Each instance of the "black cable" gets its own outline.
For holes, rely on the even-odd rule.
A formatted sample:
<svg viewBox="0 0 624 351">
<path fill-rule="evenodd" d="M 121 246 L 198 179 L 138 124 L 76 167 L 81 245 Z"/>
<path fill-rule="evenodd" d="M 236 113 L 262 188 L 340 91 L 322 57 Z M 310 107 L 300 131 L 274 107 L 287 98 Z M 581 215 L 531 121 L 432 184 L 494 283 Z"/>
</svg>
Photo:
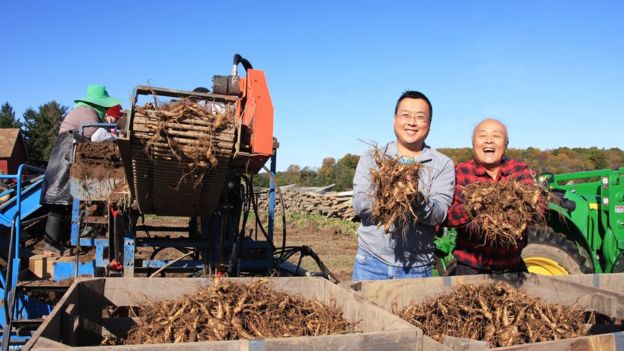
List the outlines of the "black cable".
<svg viewBox="0 0 624 351">
<path fill-rule="evenodd" d="M 269 238 L 267 233 L 262 224 L 260 220 L 260 217 L 258 211 L 258 205 L 256 200 L 254 196 L 252 202 L 254 213 L 256 217 L 256 223 L 259 227 L 264 236 L 269 243 L 273 251 L 275 251 L 275 247 L 273 242 Z M 253 184 L 251 184 L 251 191 L 253 194 Z"/>
<path fill-rule="evenodd" d="M 251 181 L 245 174 L 241 174 L 241 178 L 245 184 L 245 189 L 243 197 L 244 198 L 242 207 L 243 211 L 243 219 L 239 233 L 240 236 L 243 237 L 245 236 L 245 231 L 251 205 L 251 203 L 253 200 L 253 193 L 250 189 L 250 185 Z"/>
<path fill-rule="evenodd" d="M 233 64 L 235 65 L 242 64 L 246 71 L 253 68 L 251 64 L 248 60 L 244 58 L 239 54 L 238 53 L 234 55 L 233 60 Z"/>
<path fill-rule="evenodd" d="M 334 283 L 338 283 L 339 281 L 329 269 L 322 261 L 318 255 L 313 251 L 311 247 L 304 245 L 302 246 L 296 246 L 288 247 L 282 250 L 282 255 L 283 259 L 278 260 L 278 265 L 286 261 L 294 255 L 294 254 L 299 253 L 301 254 L 300 258 L 299 258 L 296 271 L 298 272 L 301 265 L 302 259 L 307 256 L 311 257 L 315 262 L 319 268 L 323 277 L 334 282 Z"/>
</svg>

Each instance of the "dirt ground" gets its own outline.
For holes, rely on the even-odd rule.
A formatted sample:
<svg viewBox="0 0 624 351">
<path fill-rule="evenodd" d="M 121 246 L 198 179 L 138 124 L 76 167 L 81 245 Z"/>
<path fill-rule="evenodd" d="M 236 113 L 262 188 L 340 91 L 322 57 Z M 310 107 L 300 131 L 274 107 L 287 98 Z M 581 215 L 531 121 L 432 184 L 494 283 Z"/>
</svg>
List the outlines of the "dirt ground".
<svg viewBox="0 0 624 351">
<path fill-rule="evenodd" d="M 355 232 L 356 224 L 337 220 L 330 220 L 317 216 L 289 215 L 286 222 L 287 246 L 297 246 L 306 245 L 311 247 L 324 263 L 340 281 L 350 280 L 357 247 L 357 237 Z M 164 217 L 146 216 L 145 225 L 188 226 L 188 219 L 181 217 Z M 181 255 L 180 251 L 171 248 L 160 251 L 155 258 L 160 259 L 175 259 Z M 275 245 L 280 248 L 282 244 L 282 231 L 281 218 L 276 218 L 276 227 L 274 233 Z M 316 273 L 320 269 L 311 258 L 307 257 L 302 262 L 303 269 Z M 152 249 L 145 248 L 139 248 L 137 254 L 138 258 L 149 258 Z M 162 232 L 157 235 L 175 237 L 183 234 Z M 290 261 L 296 265 L 300 256 L 295 255 Z M 138 236 L 153 235 L 146 233 L 137 233 Z M 249 222 L 254 220 L 250 217 Z"/>
<path fill-rule="evenodd" d="M 337 221 L 327 221 L 316 217 L 312 217 L 307 219 L 295 221 L 290 223 L 287 220 L 287 245 L 304 245 L 311 246 L 313 250 L 340 281 L 346 281 L 351 280 L 351 275 L 354 261 L 357 249 L 357 237 L 355 231 L 352 231 L 352 225 L 341 223 Z M 318 268 L 312 259 L 306 258 L 303 263 L 303 267 L 310 271 L 318 271 Z M 276 245 L 281 245 L 281 227 L 276 232 Z"/>
</svg>

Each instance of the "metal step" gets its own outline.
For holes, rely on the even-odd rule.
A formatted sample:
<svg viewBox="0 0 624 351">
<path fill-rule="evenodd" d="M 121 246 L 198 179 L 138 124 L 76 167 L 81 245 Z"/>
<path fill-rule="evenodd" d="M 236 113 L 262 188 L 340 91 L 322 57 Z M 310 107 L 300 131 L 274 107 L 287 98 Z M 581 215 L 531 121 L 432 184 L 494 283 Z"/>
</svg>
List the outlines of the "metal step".
<svg viewBox="0 0 624 351">
<path fill-rule="evenodd" d="M 61 282 L 42 280 L 35 280 L 33 281 L 19 281 L 17 284 L 17 289 L 21 291 L 45 291 L 47 292 L 52 291 L 65 292 L 69 287 L 74 282 L 70 280 L 60 281 Z"/>
</svg>

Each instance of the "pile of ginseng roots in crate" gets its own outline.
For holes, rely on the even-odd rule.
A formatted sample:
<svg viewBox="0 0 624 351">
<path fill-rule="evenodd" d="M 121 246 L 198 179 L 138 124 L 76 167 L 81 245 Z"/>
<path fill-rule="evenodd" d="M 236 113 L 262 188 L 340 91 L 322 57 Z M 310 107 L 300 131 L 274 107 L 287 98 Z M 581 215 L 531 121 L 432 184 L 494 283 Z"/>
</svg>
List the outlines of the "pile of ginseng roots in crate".
<svg viewBox="0 0 624 351">
<path fill-rule="evenodd" d="M 524 184 L 514 180 L 501 182 L 481 182 L 468 184 L 461 190 L 465 201 L 464 206 L 470 220 L 468 228 L 471 234 L 485 245 L 494 246 L 512 247 L 517 245 L 518 240 L 522 238 L 528 226 L 543 224 L 546 199 L 538 185 Z"/>
<path fill-rule="evenodd" d="M 417 223 L 418 217 L 415 206 L 421 205 L 425 198 L 418 187 L 419 183 L 420 172 L 424 165 L 418 162 L 403 162 L 401 158 L 388 156 L 380 149 L 376 147 L 371 152 L 377 168 L 370 168 L 371 183 L 375 192 L 372 211 L 372 216 L 384 231 L 393 235 L 400 235 L 405 238 L 411 225 Z"/>
<path fill-rule="evenodd" d="M 346 320 L 338 308 L 324 304 L 314 299 L 305 299 L 296 295 L 291 295 L 273 288 L 267 280 L 258 279 L 248 283 L 228 281 L 215 278 L 213 284 L 176 300 L 149 303 L 132 309 L 136 316 L 137 323 L 129 332 L 126 340 L 115 340 L 115 343 L 136 344 L 171 343 L 206 341 L 218 341 L 243 339 L 346 334 L 356 332 L 356 324 Z"/>
<path fill-rule="evenodd" d="M 595 315 L 574 306 L 546 303 L 535 297 L 530 296 L 502 282 L 480 285 L 461 285 L 452 292 L 419 304 L 413 302 L 401 309 L 394 308 L 394 313 L 403 319 L 422 329 L 425 334 L 442 343 L 445 335 L 489 342 L 492 347 L 499 347 L 577 337 L 586 334 L 586 324 L 595 319 Z"/>
</svg>

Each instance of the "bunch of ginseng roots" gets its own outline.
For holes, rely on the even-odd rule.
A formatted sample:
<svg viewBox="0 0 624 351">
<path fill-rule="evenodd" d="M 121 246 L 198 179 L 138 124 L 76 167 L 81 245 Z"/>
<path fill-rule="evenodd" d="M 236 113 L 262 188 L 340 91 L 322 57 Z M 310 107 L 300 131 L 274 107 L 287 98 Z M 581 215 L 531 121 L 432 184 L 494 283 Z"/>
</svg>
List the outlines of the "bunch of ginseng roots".
<svg viewBox="0 0 624 351">
<path fill-rule="evenodd" d="M 484 182 L 468 184 L 463 190 L 465 201 L 464 206 L 471 221 L 469 228 L 471 235 L 482 241 L 483 245 L 510 247 L 517 245 L 517 240 L 523 236 L 527 226 L 534 224 L 541 224 L 544 220 L 545 199 L 542 195 L 542 190 L 536 185 L 523 184 L 513 180 L 506 182 L 496 182 L 492 183 Z"/>
<path fill-rule="evenodd" d="M 371 183 L 375 191 L 372 212 L 372 216 L 379 226 L 383 226 L 385 232 L 389 233 L 393 227 L 399 230 L 404 239 L 409 229 L 410 224 L 415 224 L 418 220 L 418 216 L 413 207 L 423 202 L 424 197 L 418 188 L 419 172 L 423 165 L 417 162 L 409 163 L 402 163 L 399 157 L 390 157 L 386 155 L 378 148 L 373 148 L 373 159 L 378 167 L 370 169 Z M 394 234 L 398 234 L 395 230 Z"/>
<path fill-rule="evenodd" d="M 158 152 L 162 152 L 163 147 L 167 148 L 167 152 L 178 160 L 185 170 L 185 176 L 191 176 L 195 178 L 195 187 L 201 183 L 205 171 L 215 168 L 218 164 L 216 145 L 218 143 L 217 134 L 233 124 L 234 120 L 234 115 L 232 111 L 227 111 L 223 113 L 212 112 L 207 103 L 191 98 L 185 98 L 166 103 L 159 103 L 154 93 L 154 103 L 149 102 L 142 106 L 136 106 L 136 111 L 147 118 L 144 127 L 148 128 L 150 137 L 145 143 L 145 152 L 151 157 Z"/>
<path fill-rule="evenodd" d="M 418 304 L 412 303 L 400 310 L 393 311 L 401 318 L 422 329 L 425 334 L 441 342 L 445 335 L 489 342 L 492 347 L 498 347 L 577 337 L 586 334 L 585 322 L 593 317 L 575 307 L 545 303 L 539 299 L 525 294 L 504 283 L 499 282 L 482 285 L 461 285 L 451 293 Z"/>
<path fill-rule="evenodd" d="M 271 288 L 267 280 L 256 280 L 250 283 L 228 282 L 216 278 L 211 285 L 174 301 L 155 302 L 139 307 L 139 321 L 129 332 L 124 344 L 143 344 L 233 340 L 240 339 L 327 335 L 355 333 L 355 324 L 345 320 L 340 310 L 335 307 L 328 306 L 315 300 L 308 300 Z"/>
</svg>

